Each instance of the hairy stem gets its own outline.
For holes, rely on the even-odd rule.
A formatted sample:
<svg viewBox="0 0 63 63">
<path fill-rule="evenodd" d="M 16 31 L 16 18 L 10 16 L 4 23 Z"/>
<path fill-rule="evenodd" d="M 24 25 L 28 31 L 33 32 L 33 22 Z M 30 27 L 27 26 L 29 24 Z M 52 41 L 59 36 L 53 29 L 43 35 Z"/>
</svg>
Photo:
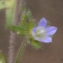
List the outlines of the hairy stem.
<svg viewBox="0 0 63 63">
<path fill-rule="evenodd" d="M 26 46 L 27 45 L 26 38 L 25 38 L 21 45 L 16 58 L 16 62 L 14 63 L 18 63 L 22 60 L 22 56 Z"/>
<path fill-rule="evenodd" d="M 14 54 L 15 54 L 14 50 L 15 46 L 14 48 L 15 44 L 16 34 L 11 31 L 10 33 L 10 37 L 9 46 L 9 50 L 8 55 L 9 53 L 8 59 L 8 63 L 15 63 L 15 58 Z M 18 18 L 21 11 L 21 0 L 16 0 L 15 10 L 14 15 L 13 23 L 11 24 L 16 25 L 17 25 L 18 21 Z"/>
</svg>

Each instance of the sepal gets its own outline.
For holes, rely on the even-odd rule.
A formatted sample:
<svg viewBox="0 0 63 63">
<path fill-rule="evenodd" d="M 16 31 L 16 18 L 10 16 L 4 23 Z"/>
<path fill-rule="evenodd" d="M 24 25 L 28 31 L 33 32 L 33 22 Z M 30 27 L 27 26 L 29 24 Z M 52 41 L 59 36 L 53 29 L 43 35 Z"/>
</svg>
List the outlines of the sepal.
<svg viewBox="0 0 63 63">
<path fill-rule="evenodd" d="M 43 45 L 39 42 L 33 39 L 31 39 L 30 42 L 33 47 L 37 49 L 40 49 L 42 46 Z"/>
</svg>

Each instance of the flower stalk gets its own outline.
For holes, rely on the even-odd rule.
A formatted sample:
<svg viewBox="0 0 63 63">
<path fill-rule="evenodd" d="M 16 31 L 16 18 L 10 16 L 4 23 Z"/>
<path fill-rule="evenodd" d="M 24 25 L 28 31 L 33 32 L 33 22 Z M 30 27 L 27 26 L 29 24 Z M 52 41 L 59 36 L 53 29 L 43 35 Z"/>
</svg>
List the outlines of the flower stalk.
<svg viewBox="0 0 63 63">
<path fill-rule="evenodd" d="M 22 60 L 22 56 L 24 52 L 26 45 L 27 45 L 26 38 L 25 38 L 21 45 L 16 58 L 16 62 L 14 63 L 18 63 Z"/>
</svg>

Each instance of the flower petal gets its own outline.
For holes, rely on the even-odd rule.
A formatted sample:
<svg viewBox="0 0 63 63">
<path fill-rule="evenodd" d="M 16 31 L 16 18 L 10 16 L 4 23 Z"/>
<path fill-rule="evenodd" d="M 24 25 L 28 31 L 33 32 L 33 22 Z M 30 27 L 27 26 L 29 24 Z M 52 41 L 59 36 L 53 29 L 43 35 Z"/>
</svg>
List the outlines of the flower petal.
<svg viewBox="0 0 63 63">
<path fill-rule="evenodd" d="M 38 38 L 34 33 L 33 37 L 34 39 L 40 42 L 47 43 L 53 42 L 52 41 L 52 37 L 48 37 L 44 38 L 40 39 L 42 38 Z"/>
<path fill-rule="evenodd" d="M 49 27 L 47 27 L 46 30 L 48 34 L 48 35 L 52 35 L 56 33 L 57 29 L 57 27 L 51 26 Z"/>
<path fill-rule="evenodd" d="M 31 33 L 34 38 L 36 31 L 36 27 L 33 28 Z"/>
<path fill-rule="evenodd" d="M 36 27 L 34 27 L 32 31 L 35 33 L 36 33 Z"/>
<path fill-rule="evenodd" d="M 39 23 L 38 26 L 39 28 L 39 26 L 46 27 L 47 25 L 47 20 L 44 18 L 42 18 Z"/>
<path fill-rule="evenodd" d="M 52 38 L 50 37 L 46 37 L 46 38 L 42 40 L 42 42 L 47 43 L 48 43 L 52 42 Z"/>
</svg>

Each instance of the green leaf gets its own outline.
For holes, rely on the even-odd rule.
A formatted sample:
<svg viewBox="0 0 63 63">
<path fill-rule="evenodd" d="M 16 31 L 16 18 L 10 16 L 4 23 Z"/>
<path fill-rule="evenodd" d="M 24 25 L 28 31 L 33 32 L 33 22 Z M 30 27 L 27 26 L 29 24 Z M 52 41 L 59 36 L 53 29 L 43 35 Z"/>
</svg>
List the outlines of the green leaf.
<svg viewBox="0 0 63 63">
<path fill-rule="evenodd" d="M 31 20 L 28 24 L 28 30 L 32 29 L 34 26 L 34 22 L 32 21 Z"/>
<path fill-rule="evenodd" d="M 12 9 L 7 9 L 6 12 L 6 27 L 8 28 L 12 26 L 12 22 L 13 20 L 14 14 Z"/>
<path fill-rule="evenodd" d="M 14 0 L 0 0 L 0 9 L 2 9 L 6 8 L 6 27 L 10 27 L 12 24 L 12 20 L 14 16 L 14 9 L 16 1 Z"/>
<path fill-rule="evenodd" d="M 27 20 L 27 16 L 25 11 L 24 10 L 21 17 L 22 21 L 26 21 Z"/>
<path fill-rule="evenodd" d="M 21 20 L 27 22 L 32 21 L 32 15 L 30 11 L 25 9 L 22 13 Z"/>
<path fill-rule="evenodd" d="M 41 43 L 37 41 L 32 39 L 31 41 L 30 39 L 31 44 L 33 47 L 38 49 L 41 48 L 42 44 Z"/>
<path fill-rule="evenodd" d="M 8 8 L 12 8 L 14 6 L 15 2 L 15 0 L 0 0 L 0 9 Z M 9 4 L 9 2 L 10 2 L 10 3 Z"/>
<path fill-rule="evenodd" d="M 14 32 L 15 32 L 19 35 L 21 36 L 25 35 L 25 28 L 24 27 L 16 26 L 12 26 L 11 30 Z"/>
<path fill-rule="evenodd" d="M 6 0 L 5 3 L 6 8 L 12 8 L 14 6 L 16 1 L 14 0 Z"/>
<path fill-rule="evenodd" d="M 14 16 L 15 6 L 15 2 L 16 4 L 15 0 L 5 0 L 8 2 L 5 2 L 6 8 L 7 8 L 6 11 L 6 27 L 9 28 L 13 25 L 12 24 Z M 10 3 L 9 4 L 9 2 L 10 2 Z"/>
<path fill-rule="evenodd" d="M 4 2 L 2 1 L 0 1 L 0 10 L 5 8 Z"/>
<path fill-rule="evenodd" d="M 29 21 L 32 19 L 32 15 L 31 11 L 28 10 L 27 12 L 27 16 Z"/>
<path fill-rule="evenodd" d="M 0 63 L 7 63 L 6 61 L 6 57 L 1 51 L 0 53 Z"/>
<path fill-rule="evenodd" d="M 17 32 L 20 36 L 26 35 L 25 34 L 25 28 L 23 27 L 18 27 Z"/>
</svg>

